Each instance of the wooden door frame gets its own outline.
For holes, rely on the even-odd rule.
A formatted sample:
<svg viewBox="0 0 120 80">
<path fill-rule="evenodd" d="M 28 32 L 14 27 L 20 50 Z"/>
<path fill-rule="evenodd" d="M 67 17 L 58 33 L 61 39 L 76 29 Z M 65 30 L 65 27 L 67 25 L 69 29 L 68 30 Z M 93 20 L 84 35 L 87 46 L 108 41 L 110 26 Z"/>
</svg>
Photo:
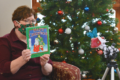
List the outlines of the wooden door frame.
<svg viewBox="0 0 120 80">
<path fill-rule="evenodd" d="M 120 30 L 120 0 L 115 0 L 116 2 L 117 3 L 113 4 L 113 9 L 115 9 L 116 13 L 116 17 L 118 20 L 119 21 L 116 27 L 118 27 L 119 32 Z"/>
<path fill-rule="evenodd" d="M 39 6 L 40 8 L 40 4 L 41 3 L 37 2 L 37 0 L 32 0 L 32 8 L 36 11 L 34 12 L 39 12 L 38 9 Z"/>
</svg>

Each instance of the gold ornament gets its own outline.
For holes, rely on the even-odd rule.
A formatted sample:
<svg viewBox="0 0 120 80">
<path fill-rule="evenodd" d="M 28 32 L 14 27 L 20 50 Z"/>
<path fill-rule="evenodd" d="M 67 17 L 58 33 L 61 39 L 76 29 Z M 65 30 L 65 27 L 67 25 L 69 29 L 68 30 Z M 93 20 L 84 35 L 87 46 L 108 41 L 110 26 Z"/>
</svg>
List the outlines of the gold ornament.
<svg viewBox="0 0 120 80">
<path fill-rule="evenodd" d="M 92 51 L 90 51 L 90 54 L 92 54 Z"/>
</svg>

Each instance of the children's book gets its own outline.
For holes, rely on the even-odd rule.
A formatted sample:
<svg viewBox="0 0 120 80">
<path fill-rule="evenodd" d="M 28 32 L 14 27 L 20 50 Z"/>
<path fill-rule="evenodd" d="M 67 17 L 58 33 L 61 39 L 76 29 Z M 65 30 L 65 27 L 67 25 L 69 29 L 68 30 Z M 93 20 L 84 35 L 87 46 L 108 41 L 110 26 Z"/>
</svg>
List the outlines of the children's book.
<svg viewBox="0 0 120 80">
<path fill-rule="evenodd" d="M 30 49 L 31 51 L 31 58 L 39 57 L 45 54 L 50 54 L 50 49 L 49 34 L 49 26 L 47 25 L 43 26 L 41 26 L 27 27 L 26 30 L 27 44 L 27 49 Z"/>
</svg>

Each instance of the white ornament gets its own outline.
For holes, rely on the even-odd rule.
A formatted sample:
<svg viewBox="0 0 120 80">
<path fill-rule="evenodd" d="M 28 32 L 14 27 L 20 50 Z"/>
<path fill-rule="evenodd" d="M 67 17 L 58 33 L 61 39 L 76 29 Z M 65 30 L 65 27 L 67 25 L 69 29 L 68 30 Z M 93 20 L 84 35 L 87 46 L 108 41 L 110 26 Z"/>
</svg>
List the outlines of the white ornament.
<svg viewBox="0 0 120 80">
<path fill-rule="evenodd" d="M 87 31 L 91 30 L 90 29 L 90 28 L 87 24 L 85 27 L 86 32 Z"/>
<path fill-rule="evenodd" d="M 66 28 L 65 32 L 66 34 L 70 34 L 71 33 L 71 29 L 70 28 Z"/>
<path fill-rule="evenodd" d="M 116 26 L 114 29 L 115 32 L 118 32 L 118 28 Z"/>
<path fill-rule="evenodd" d="M 82 74 L 82 77 L 85 78 L 86 76 L 86 74 Z"/>
<path fill-rule="evenodd" d="M 67 57 L 64 58 L 67 59 Z"/>
<path fill-rule="evenodd" d="M 69 38 L 72 39 L 72 37 Z"/>
<path fill-rule="evenodd" d="M 82 49 L 81 49 L 77 52 L 80 54 L 84 54 L 84 50 Z"/>
<path fill-rule="evenodd" d="M 58 44 L 58 40 L 54 40 L 54 43 Z"/>
<path fill-rule="evenodd" d="M 85 57 L 82 57 L 82 59 L 85 59 Z"/>
</svg>

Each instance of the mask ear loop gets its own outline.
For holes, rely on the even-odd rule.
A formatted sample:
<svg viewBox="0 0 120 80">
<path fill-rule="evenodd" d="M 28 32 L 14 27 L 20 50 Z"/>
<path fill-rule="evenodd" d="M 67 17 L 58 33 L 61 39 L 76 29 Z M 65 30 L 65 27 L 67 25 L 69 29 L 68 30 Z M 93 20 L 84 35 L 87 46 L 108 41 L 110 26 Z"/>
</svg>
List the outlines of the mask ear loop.
<svg viewBox="0 0 120 80">
<path fill-rule="evenodd" d="M 15 21 L 20 25 L 20 24 L 16 19 Z M 17 28 L 19 28 L 18 25 Z"/>
</svg>

